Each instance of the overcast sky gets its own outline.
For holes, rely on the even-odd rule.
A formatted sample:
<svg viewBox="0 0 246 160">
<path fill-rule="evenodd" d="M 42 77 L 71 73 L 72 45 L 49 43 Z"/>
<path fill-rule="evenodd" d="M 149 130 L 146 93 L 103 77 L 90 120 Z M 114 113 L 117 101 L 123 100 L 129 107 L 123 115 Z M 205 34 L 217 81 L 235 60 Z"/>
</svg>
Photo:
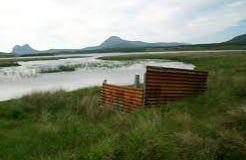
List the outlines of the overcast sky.
<svg viewBox="0 0 246 160">
<path fill-rule="evenodd" d="M 14 45 L 19 44 L 21 45 L 27 43 L 36 49 L 43 50 L 53 48 L 82 48 L 87 46 L 96 45 L 113 34 L 129 40 L 140 40 L 150 42 L 168 42 L 173 41 L 195 43 L 204 43 L 221 41 L 237 34 L 246 33 L 246 0 L 0 0 L 0 51 L 10 52 Z"/>
</svg>

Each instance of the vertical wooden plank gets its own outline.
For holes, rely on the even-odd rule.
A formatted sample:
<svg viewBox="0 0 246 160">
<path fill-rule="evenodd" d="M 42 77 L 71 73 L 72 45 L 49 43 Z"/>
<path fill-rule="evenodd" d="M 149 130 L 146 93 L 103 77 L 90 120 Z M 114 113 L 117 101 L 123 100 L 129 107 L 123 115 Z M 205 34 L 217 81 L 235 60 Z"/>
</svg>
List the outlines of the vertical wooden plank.
<svg viewBox="0 0 246 160">
<path fill-rule="evenodd" d="M 143 87 L 143 103 L 142 103 L 144 108 L 146 108 L 146 73 L 145 73 L 143 78 L 144 80 L 143 84 L 144 82 Z"/>
<path fill-rule="evenodd" d="M 140 88 L 140 76 L 139 75 L 135 75 L 134 84 L 135 89 L 136 88 Z"/>
<path fill-rule="evenodd" d="M 132 88 L 128 87 L 118 86 L 104 83 L 101 92 L 101 98 L 102 104 L 109 106 L 116 107 L 117 109 L 129 112 L 142 107 L 142 102 L 143 90 L 141 89 Z"/>
<path fill-rule="evenodd" d="M 196 71 L 192 70 L 168 68 L 151 66 L 147 66 L 147 71 L 145 79 L 144 90 L 144 105 L 147 106 L 154 104 L 152 105 L 157 105 L 178 100 L 184 97 L 192 95 L 199 94 L 205 91 L 206 89 L 205 85 L 207 80 L 207 72 Z"/>
</svg>

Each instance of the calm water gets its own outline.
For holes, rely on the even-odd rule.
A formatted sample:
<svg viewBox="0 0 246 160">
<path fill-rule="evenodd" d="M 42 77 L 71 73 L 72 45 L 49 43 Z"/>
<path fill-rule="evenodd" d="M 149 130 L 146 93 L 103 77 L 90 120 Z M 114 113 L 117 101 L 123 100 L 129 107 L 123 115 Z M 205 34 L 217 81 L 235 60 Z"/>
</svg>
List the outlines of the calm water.
<svg viewBox="0 0 246 160">
<path fill-rule="evenodd" d="M 139 74 L 143 82 L 143 75 L 145 72 L 146 65 L 180 68 L 189 69 L 194 69 L 195 66 L 191 64 L 187 64 L 180 62 L 167 61 L 159 60 L 147 60 L 130 62 L 107 61 L 95 59 L 100 56 L 113 55 L 120 55 L 117 53 L 107 53 L 103 54 L 90 54 L 91 57 L 81 58 L 74 58 L 55 60 L 36 61 L 22 62 L 17 62 L 22 66 L 14 67 L 9 67 L 0 69 L 0 100 L 6 100 L 14 98 L 18 98 L 24 95 L 32 92 L 41 91 L 54 91 L 59 89 L 63 89 L 69 91 L 81 88 L 93 86 L 100 85 L 102 84 L 103 80 L 107 79 L 108 83 L 121 84 L 133 84 L 135 74 Z M 81 64 L 84 66 L 82 68 L 78 68 L 76 71 L 72 72 L 44 73 L 40 74 L 40 70 L 45 69 L 53 68 L 62 65 L 70 65 L 72 64 Z"/>
</svg>

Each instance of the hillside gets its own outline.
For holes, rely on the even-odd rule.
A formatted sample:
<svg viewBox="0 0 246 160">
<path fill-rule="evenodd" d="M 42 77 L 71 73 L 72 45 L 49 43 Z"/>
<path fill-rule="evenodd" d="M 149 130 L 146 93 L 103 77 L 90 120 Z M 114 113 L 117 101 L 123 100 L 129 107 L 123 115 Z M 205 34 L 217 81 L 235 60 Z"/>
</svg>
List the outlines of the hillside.
<svg viewBox="0 0 246 160">
<path fill-rule="evenodd" d="M 172 51 L 181 51 L 194 50 L 192 51 L 201 50 L 245 50 L 246 46 L 243 40 L 245 37 L 245 35 L 241 35 L 234 38 L 230 41 L 222 42 L 222 43 L 200 44 L 189 44 L 173 42 L 167 43 L 150 43 L 139 41 L 132 41 L 121 39 L 120 37 L 114 36 L 109 37 L 108 39 L 103 42 L 98 46 L 92 47 L 87 47 L 83 49 L 79 50 L 64 50 L 60 53 L 71 53 L 75 54 L 86 53 L 97 53 L 118 52 L 151 52 Z M 54 53 L 59 54 L 59 52 Z"/>
<path fill-rule="evenodd" d="M 32 48 L 27 44 L 22 46 L 18 45 L 16 45 L 11 52 L 20 55 L 25 55 L 32 54 L 30 55 L 41 54 L 39 55 L 46 54 L 70 54 L 89 53 L 94 53 L 99 52 L 97 53 L 104 52 L 124 52 L 143 51 L 149 47 L 167 47 L 183 45 L 185 44 L 183 43 L 172 42 L 168 43 L 150 43 L 139 41 L 131 41 L 122 39 L 119 37 L 115 36 L 111 36 L 100 44 L 99 46 L 91 47 L 87 47 L 83 49 L 52 49 L 41 51 L 36 50 Z"/>
<path fill-rule="evenodd" d="M 184 43 L 171 42 L 169 43 L 150 43 L 139 41 L 133 41 L 125 40 L 117 36 L 111 36 L 103 42 L 98 46 L 92 47 L 88 47 L 81 50 L 96 50 L 103 49 L 120 48 L 130 48 L 153 47 L 159 47 L 176 46 L 183 45 Z"/>
<path fill-rule="evenodd" d="M 119 52 L 150 52 L 171 51 L 175 51 L 198 50 L 245 50 L 246 48 L 246 34 L 235 37 L 228 41 L 220 43 L 202 44 L 188 44 L 175 42 L 163 43 L 164 42 L 158 43 L 150 43 L 139 41 L 133 41 L 125 40 L 121 38 L 116 36 L 112 36 L 107 39 L 100 44 L 100 45 L 92 47 L 87 47 L 83 49 L 51 49 L 42 51 L 38 51 L 32 48 L 28 45 L 27 44 L 22 46 L 17 45 L 13 49 L 12 53 L 15 53 L 20 55 L 37 54 L 43 55 L 52 54 L 50 55 L 59 54 L 73 54 L 92 53 L 96 53 Z"/>
<path fill-rule="evenodd" d="M 237 36 L 226 42 L 224 43 L 228 43 L 239 44 L 246 44 L 246 34 L 241 35 Z"/>
<path fill-rule="evenodd" d="M 245 70 L 246 66 L 246 52 L 241 53 L 175 54 L 155 54 L 135 55 L 135 58 L 158 59 L 168 59 L 182 61 L 195 64 L 197 69 L 209 71 L 208 86 L 208 91 L 202 95 L 196 96 L 192 96 L 176 103 L 172 103 L 159 107 L 155 107 L 130 114 L 123 113 L 118 111 L 102 110 L 98 107 L 100 92 L 99 87 L 83 89 L 71 92 L 58 91 L 54 93 L 47 92 L 43 93 L 34 93 L 20 99 L 3 102 L 0 102 L 0 155 L 1 159 L 84 159 L 88 160 L 105 159 L 124 159 L 128 160 L 151 159 L 184 160 L 195 160 L 199 159 L 210 160 L 245 160 L 246 139 L 245 138 L 246 128 L 245 124 L 246 84 Z"/>
</svg>

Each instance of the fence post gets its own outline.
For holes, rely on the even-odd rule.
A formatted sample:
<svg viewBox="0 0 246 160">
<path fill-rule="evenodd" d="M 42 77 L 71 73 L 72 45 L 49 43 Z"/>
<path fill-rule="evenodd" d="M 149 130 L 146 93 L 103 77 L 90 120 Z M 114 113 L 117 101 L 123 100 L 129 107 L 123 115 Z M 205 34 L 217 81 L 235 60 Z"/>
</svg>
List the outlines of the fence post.
<svg viewBox="0 0 246 160">
<path fill-rule="evenodd" d="M 144 75 L 143 81 L 144 79 L 143 84 L 143 101 L 142 104 L 143 102 L 143 107 L 146 108 L 145 100 L 146 98 L 146 72 Z"/>
<path fill-rule="evenodd" d="M 134 87 L 137 88 L 141 87 L 140 86 L 140 76 L 139 75 L 135 75 L 134 83 Z"/>
<path fill-rule="evenodd" d="M 104 103 L 102 99 L 102 97 L 104 94 L 104 89 L 103 89 L 105 84 L 107 83 L 107 80 L 104 80 L 102 86 L 100 97 L 99 104 L 100 109 L 101 108 L 105 107 L 103 105 Z"/>
</svg>

